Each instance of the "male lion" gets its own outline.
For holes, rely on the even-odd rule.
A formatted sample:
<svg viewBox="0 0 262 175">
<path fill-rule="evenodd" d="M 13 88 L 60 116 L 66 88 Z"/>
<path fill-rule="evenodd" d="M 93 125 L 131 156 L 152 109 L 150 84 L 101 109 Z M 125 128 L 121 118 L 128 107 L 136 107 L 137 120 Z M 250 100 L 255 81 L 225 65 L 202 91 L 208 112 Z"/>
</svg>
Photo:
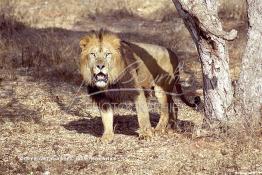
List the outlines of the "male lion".
<svg viewBox="0 0 262 175">
<path fill-rule="evenodd" d="M 117 35 L 110 32 L 101 31 L 98 33 L 94 32 L 81 39 L 80 44 L 82 51 L 80 61 L 80 70 L 87 87 L 89 95 L 97 104 L 100 110 L 101 115 L 104 128 L 104 132 L 101 140 L 106 143 L 111 142 L 114 136 L 113 127 L 113 105 L 130 101 L 134 101 L 138 117 L 139 128 L 139 137 L 147 139 L 153 136 L 153 132 L 162 134 L 166 131 L 168 123 L 177 119 L 177 108 L 173 101 L 172 96 L 174 88 L 186 104 L 192 107 L 196 107 L 200 100 L 197 96 L 194 104 L 187 101 L 183 93 L 179 83 L 178 60 L 175 54 L 170 50 L 160 46 L 150 44 L 126 42 L 121 40 Z M 153 89 L 156 97 L 160 105 L 160 119 L 154 131 L 151 127 L 148 108 L 144 92 L 149 89 Z"/>
</svg>

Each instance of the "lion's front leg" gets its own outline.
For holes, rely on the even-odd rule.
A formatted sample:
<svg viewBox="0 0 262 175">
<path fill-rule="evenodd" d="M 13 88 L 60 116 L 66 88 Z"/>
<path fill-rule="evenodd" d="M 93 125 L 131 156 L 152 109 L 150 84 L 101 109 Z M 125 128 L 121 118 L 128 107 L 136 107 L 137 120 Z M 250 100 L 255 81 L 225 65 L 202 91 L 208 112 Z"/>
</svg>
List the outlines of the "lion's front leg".
<svg viewBox="0 0 262 175">
<path fill-rule="evenodd" d="M 100 111 L 101 115 L 104 128 L 104 132 L 102 137 L 101 140 L 104 143 L 108 143 L 112 142 L 114 137 L 113 124 L 113 111 L 111 107 L 107 108 L 109 109 L 101 109 Z"/>
<path fill-rule="evenodd" d="M 149 112 L 147 104 L 145 94 L 144 96 L 144 92 L 139 92 L 139 93 L 138 97 L 137 97 L 135 102 L 138 119 L 139 127 L 139 137 L 142 139 L 150 139 L 153 135 L 152 129 L 150 121 Z"/>
</svg>

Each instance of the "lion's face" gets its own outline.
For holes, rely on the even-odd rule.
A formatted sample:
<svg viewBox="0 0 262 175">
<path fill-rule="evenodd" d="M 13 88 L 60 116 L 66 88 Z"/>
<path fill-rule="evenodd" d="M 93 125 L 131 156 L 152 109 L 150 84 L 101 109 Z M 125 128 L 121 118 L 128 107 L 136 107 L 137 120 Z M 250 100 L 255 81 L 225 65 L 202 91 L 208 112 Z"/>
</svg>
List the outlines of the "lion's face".
<svg viewBox="0 0 262 175">
<path fill-rule="evenodd" d="M 81 55 L 80 66 L 81 72 L 87 84 L 91 84 L 101 89 L 105 88 L 116 79 L 124 68 L 124 63 L 121 57 L 120 50 L 119 52 L 120 46 L 120 41 L 118 37 L 114 35 L 106 35 L 100 36 L 93 34 L 85 37 L 80 41 L 80 45 L 82 49 Z"/>
<path fill-rule="evenodd" d="M 107 86 L 109 82 L 109 70 L 113 60 L 112 61 L 113 56 L 112 52 L 109 48 L 105 46 L 100 48 L 99 46 L 93 46 L 95 47 L 91 47 L 88 53 L 87 58 L 87 59 L 89 63 L 89 68 L 91 69 L 92 81 L 97 87 L 103 88 Z"/>
</svg>

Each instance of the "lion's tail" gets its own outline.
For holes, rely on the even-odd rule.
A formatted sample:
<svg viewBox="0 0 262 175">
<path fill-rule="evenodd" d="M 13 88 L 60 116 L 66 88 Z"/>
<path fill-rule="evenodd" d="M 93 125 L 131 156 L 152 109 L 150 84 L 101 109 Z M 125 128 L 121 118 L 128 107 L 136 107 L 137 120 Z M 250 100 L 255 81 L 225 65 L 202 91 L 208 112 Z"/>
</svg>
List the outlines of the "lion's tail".
<svg viewBox="0 0 262 175">
<path fill-rule="evenodd" d="M 183 102 L 187 105 L 191 107 L 195 107 L 194 108 L 198 107 L 201 102 L 201 98 L 199 96 L 195 96 L 194 98 L 194 102 L 192 103 L 187 100 L 184 93 L 183 92 L 181 85 L 181 84 L 178 83 L 174 86 L 176 87 L 177 95 L 178 93 L 180 97 Z"/>
</svg>

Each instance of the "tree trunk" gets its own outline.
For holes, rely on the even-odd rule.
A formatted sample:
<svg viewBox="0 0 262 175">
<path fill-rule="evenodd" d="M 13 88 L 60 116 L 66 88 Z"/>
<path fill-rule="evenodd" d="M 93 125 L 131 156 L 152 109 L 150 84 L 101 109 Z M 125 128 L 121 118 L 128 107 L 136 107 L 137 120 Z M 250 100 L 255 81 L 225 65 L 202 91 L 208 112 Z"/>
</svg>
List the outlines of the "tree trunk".
<svg viewBox="0 0 262 175">
<path fill-rule="evenodd" d="M 229 71 L 229 57 L 228 53 L 227 40 L 231 40 L 235 39 L 237 35 L 237 31 L 233 30 L 230 32 L 223 31 L 222 24 L 218 17 L 218 10 L 217 12 L 218 5 L 216 0 L 173 0 L 178 12 L 183 19 L 185 24 L 189 31 L 196 45 L 199 55 L 202 67 L 203 74 L 205 115 L 209 126 L 216 126 L 216 124 L 223 125 L 228 121 L 228 110 L 233 101 L 233 93 Z"/>
<path fill-rule="evenodd" d="M 240 77 L 237 88 L 236 97 L 236 102 L 235 106 L 236 112 L 242 116 L 246 123 L 251 126 L 257 125 L 260 123 L 261 117 L 262 93 L 262 10 L 261 12 L 262 6 L 262 0 L 247 0 L 248 4 L 248 15 L 249 21 L 248 40 L 246 48 L 245 53 L 242 59 L 242 67 Z"/>
</svg>

